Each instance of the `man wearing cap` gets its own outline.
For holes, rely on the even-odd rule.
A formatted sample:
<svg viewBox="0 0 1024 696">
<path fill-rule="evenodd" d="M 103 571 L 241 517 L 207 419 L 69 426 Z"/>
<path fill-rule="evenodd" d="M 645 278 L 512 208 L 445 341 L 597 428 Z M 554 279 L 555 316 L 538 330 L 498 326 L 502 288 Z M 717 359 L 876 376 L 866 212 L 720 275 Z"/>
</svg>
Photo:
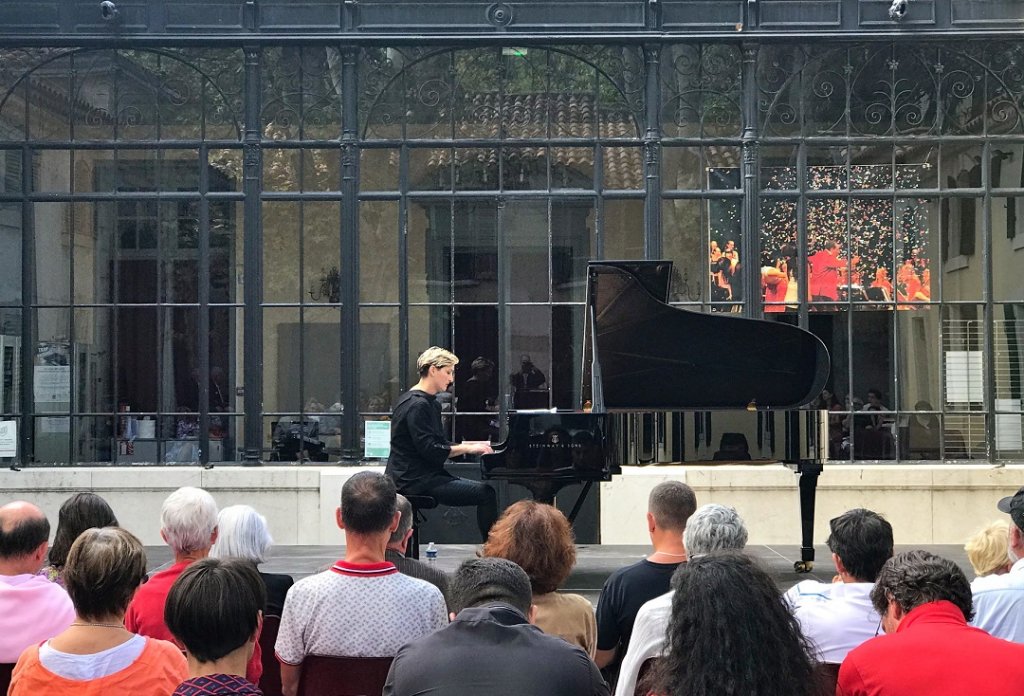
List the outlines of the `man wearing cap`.
<svg viewBox="0 0 1024 696">
<path fill-rule="evenodd" d="M 994 636 L 1019 643 L 1024 643 L 1024 486 L 1012 496 L 1001 499 L 997 506 L 1000 511 L 1009 514 L 1012 522 L 1009 531 L 1008 554 L 1013 563 L 1009 573 L 976 578 L 971 586 L 974 600 L 975 616 L 971 624 L 985 630 Z"/>
</svg>

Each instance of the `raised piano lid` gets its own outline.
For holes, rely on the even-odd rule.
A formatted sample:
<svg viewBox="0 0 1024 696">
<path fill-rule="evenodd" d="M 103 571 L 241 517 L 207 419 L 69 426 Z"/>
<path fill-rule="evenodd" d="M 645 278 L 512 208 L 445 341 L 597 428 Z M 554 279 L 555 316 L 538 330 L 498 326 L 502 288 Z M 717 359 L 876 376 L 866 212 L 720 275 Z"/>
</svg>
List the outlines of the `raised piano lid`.
<svg viewBox="0 0 1024 696">
<path fill-rule="evenodd" d="M 748 408 L 795 409 L 813 402 L 829 378 L 830 362 L 826 346 L 813 334 L 790 324 L 721 314 L 705 314 L 669 305 L 666 301 L 671 261 L 591 261 L 588 266 L 587 322 L 584 343 L 587 354 L 595 346 L 598 360 L 585 362 L 584 399 L 592 399 L 596 410 L 611 410 L 699 410 Z"/>
</svg>

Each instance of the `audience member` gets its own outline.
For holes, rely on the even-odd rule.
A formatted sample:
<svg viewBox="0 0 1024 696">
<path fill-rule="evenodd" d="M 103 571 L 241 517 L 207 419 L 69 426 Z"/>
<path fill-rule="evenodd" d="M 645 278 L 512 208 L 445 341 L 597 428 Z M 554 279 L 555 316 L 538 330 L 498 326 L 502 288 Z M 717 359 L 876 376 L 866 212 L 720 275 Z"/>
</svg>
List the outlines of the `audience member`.
<svg viewBox="0 0 1024 696">
<path fill-rule="evenodd" d="M 667 631 L 668 651 L 655 667 L 652 680 L 655 692 L 663 696 L 816 696 L 824 692 L 815 674 L 808 643 L 770 576 L 747 556 L 739 553 L 715 553 L 693 557 L 677 571 L 672 580 L 674 590 L 670 620 Z"/>
<path fill-rule="evenodd" d="M 972 624 L 994 636 L 1019 643 L 1024 643 L 1024 486 L 1012 496 L 1001 499 L 997 505 L 998 509 L 1010 515 L 1011 523 L 1008 538 L 1008 560 L 1013 562 L 1008 573 L 977 578 L 972 584 L 974 606 L 976 614 Z"/>
<path fill-rule="evenodd" d="M 412 696 L 416 694 L 443 694 L 447 696 L 497 696 L 507 694 L 538 696 L 607 696 L 608 689 L 596 667 L 583 650 L 544 633 L 531 623 L 536 610 L 531 605 L 531 581 L 526 572 L 511 561 L 498 558 L 480 558 L 466 561 L 459 567 L 451 583 L 451 624 L 446 628 L 407 644 L 399 650 L 391 667 L 383 692 L 384 696 Z"/>
<path fill-rule="evenodd" d="M 885 563 L 870 596 L 881 618 L 881 627 L 887 635 L 873 638 L 851 651 L 840 668 L 836 696 L 962 696 L 966 694 L 984 694 L 988 696 L 1008 696 L 1019 694 L 1024 683 L 1024 646 L 996 638 L 966 623 L 972 616 L 971 588 L 962 570 L 954 563 L 925 551 L 916 550 L 898 554 Z"/>
<path fill-rule="evenodd" d="M 483 549 L 483 556 L 504 558 L 518 564 L 529 575 L 536 609 L 535 624 L 546 633 L 558 636 L 582 648 L 593 658 L 596 647 L 596 624 L 594 610 L 589 601 L 580 595 L 555 592 L 568 577 L 575 563 L 576 551 L 571 526 L 563 513 L 554 507 L 531 500 L 521 500 L 508 507 L 492 528 Z"/>
<path fill-rule="evenodd" d="M 190 564 L 207 557 L 218 535 L 217 519 L 218 511 L 213 497 L 204 490 L 192 487 L 183 487 L 175 491 L 164 501 L 161 511 L 161 537 L 173 552 L 173 564 L 168 568 L 152 574 L 147 582 L 136 594 L 128 608 L 124 623 L 128 629 L 143 635 L 168 640 L 174 639 L 164 621 L 164 608 L 167 595 L 173 583 Z M 258 644 L 256 652 L 250 663 L 246 678 L 257 684 L 262 671 L 261 655 Z"/>
<path fill-rule="evenodd" d="M 975 573 L 976 577 L 984 577 L 990 575 L 1001 575 L 1007 573 L 1012 565 L 1009 554 L 1009 535 L 1010 527 L 1006 520 L 1000 520 L 989 524 L 971 537 L 963 547 Z"/>
<path fill-rule="evenodd" d="M 249 505 L 236 505 L 223 508 L 218 515 L 218 537 L 211 550 L 210 556 L 217 558 L 238 558 L 250 561 L 257 567 L 265 561 L 273 543 L 265 517 Z M 281 616 L 286 594 L 294 582 L 290 575 L 258 572 L 266 588 L 266 606 L 261 608 L 266 616 Z"/>
<path fill-rule="evenodd" d="M 22 501 L 16 501 L 0 507 L 0 629 L 0 663 L 14 663 L 26 648 L 56 635 L 68 627 L 75 619 L 75 611 L 70 598 L 63 588 L 38 575 L 47 554 L 50 525 L 44 513 L 35 505 Z"/>
<path fill-rule="evenodd" d="M 297 692 L 304 658 L 309 655 L 368 657 L 391 657 L 406 643 L 443 627 L 447 622 L 445 602 L 440 590 L 425 581 L 400 574 L 394 565 L 385 561 L 385 547 L 400 521 L 394 483 L 386 475 L 363 470 L 350 477 L 342 487 L 341 507 L 336 510 L 337 525 L 345 531 L 345 557 L 329 570 L 297 581 L 287 595 L 276 644 L 276 652 L 281 665 L 282 689 L 285 696 L 294 696 Z"/>
<path fill-rule="evenodd" d="M 212 695 L 263 696 L 258 687 L 244 679 L 247 663 L 254 652 L 262 621 L 262 607 L 268 602 L 263 580 L 251 561 L 239 558 L 226 559 L 208 558 L 192 564 L 185 569 L 171 587 L 165 606 L 165 621 L 169 629 L 187 653 L 189 678 L 178 686 L 171 696 L 207 696 Z"/>
<path fill-rule="evenodd" d="M 666 633 L 670 620 L 674 591 L 669 592 L 645 603 L 638 611 L 629 645 L 621 664 L 615 692 L 617 696 L 633 696 L 640 669 L 647 660 L 661 656 L 666 648 Z M 740 551 L 747 544 L 748 534 L 744 523 L 734 508 L 712 503 L 699 507 L 687 522 L 683 537 L 685 550 L 690 560 L 718 551 Z"/>
<path fill-rule="evenodd" d="M 40 574 L 57 583 L 63 585 L 63 571 L 68 553 L 71 546 L 81 533 L 87 529 L 118 526 L 118 521 L 109 505 L 102 497 L 90 492 L 79 492 L 68 498 L 61 506 L 58 517 L 58 523 L 53 542 L 50 547 L 48 558 L 48 564 L 41 569 Z"/>
<path fill-rule="evenodd" d="M 385 555 L 385 560 L 392 563 L 400 573 L 424 580 L 434 585 L 441 591 L 447 602 L 449 582 L 448 576 L 442 571 L 434 566 L 406 556 L 408 544 L 413 532 L 413 508 L 406 497 L 398 493 L 397 498 L 397 508 L 400 513 L 400 520 L 398 528 L 394 531 L 389 539 Z"/>
<path fill-rule="evenodd" d="M 816 658 L 827 663 L 841 663 L 851 649 L 876 635 L 880 617 L 874 610 L 870 596 L 875 580 L 883 565 L 893 554 L 893 533 L 890 523 L 873 511 L 855 508 L 830 521 L 830 534 L 827 541 L 837 573 L 836 581 L 826 583 L 814 580 L 806 580 L 798 583 L 784 594 L 804 633 L 817 649 Z"/>
<path fill-rule="evenodd" d="M 74 604 L 75 619 L 66 630 L 40 645 L 34 644 L 23 653 L 15 668 L 9 693 L 13 696 L 34 696 L 41 693 L 50 696 L 105 696 L 109 694 L 130 694 L 134 696 L 167 696 L 187 675 L 186 662 L 179 649 L 171 643 L 134 634 L 125 629 L 123 621 L 128 603 L 145 578 L 146 556 L 141 542 L 131 533 L 116 527 L 87 529 L 76 539 L 67 555 L 64 574 L 67 590 Z"/>
<path fill-rule="evenodd" d="M 610 664 L 617 655 L 621 658 L 628 646 L 637 612 L 644 603 L 667 592 L 673 571 L 687 558 L 682 538 L 688 520 L 696 508 L 696 496 L 689 486 L 679 481 L 666 481 L 655 486 L 650 492 L 646 520 L 653 553 L 638 562 L 615 571 L 604 584 L 596 610 L 597 628 L 597 643 L 596 664 L 603 668 Z"/>
</svg>

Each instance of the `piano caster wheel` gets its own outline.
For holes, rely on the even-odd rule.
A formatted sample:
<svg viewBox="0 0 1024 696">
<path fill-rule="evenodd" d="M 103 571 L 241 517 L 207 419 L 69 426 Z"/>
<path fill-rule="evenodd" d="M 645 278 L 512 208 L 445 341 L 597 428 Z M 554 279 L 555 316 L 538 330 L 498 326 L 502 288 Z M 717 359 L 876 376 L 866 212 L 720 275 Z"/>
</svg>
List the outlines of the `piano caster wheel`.
<svg viewBox="0 0 1024 696">
<path fill-rule="evenodd" d="M 813 561 L 798 561 L 794 563 L 794 572 L 801 574 L 808 573 L 812 571 L 813 567 Z"/>
</svg>

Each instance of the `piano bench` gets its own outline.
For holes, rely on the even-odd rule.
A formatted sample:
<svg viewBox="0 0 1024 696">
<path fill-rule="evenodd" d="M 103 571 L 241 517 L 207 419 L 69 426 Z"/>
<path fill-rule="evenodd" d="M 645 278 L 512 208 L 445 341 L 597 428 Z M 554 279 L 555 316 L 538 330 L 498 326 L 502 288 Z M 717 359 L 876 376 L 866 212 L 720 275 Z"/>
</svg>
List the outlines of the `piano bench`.
<svg viewBox="0 0 1024 696">
<path fill-rule="evenodd" d="M 415 559 L 419 559 L 419 525 L 426 520 L 422 511 L 436 508 L 438 504 L 436 499 L 430 496 L 422 495 L 403 494 L 411 504 L 413 517 L 412 524 L 412 528 L 413 532 L 408 544 L 406 551 L 406 556 Z"/>
</svg>

